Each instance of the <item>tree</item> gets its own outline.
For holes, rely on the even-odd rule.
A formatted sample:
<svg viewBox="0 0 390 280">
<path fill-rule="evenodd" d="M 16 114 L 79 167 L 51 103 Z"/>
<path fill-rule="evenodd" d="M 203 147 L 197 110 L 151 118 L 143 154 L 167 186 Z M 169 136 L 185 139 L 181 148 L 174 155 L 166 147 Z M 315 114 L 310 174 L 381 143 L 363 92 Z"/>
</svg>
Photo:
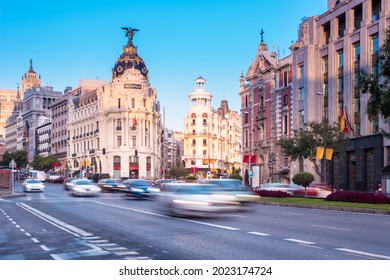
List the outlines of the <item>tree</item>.
<svg viewBox="0 0 390 280">
<path fill-rule="evenodd" d="M 8 151 L 4 153 L 3 158 L 0 164 L 7 167 L 13 158 L 18 168 L 22 167 L 27 165 L 27 152 L 22 150 L 18 150 L 14 152 L 8 152 Z"/>
<path fill-rule="evenodd" d="M 53 168 L 53 163 L 57 161 L 57 159 L 55 156 L 51 155 L 47 157 L 37 156 L 34 158 L 33 162 L 30 163 L 33 168 L 39 170 L 49 170 Z"/>
<path fill-rule="evenodd" d="M 385 32 L 385 39 L 384 43 L 380 48 L 378 57 L 376 61 L 380 68 L 377 74 L 374 70 L 372 74 L 362 68 L 361 73 L 361 77 L 360 81 L 362 94 L 370 93 L 367 104 L 366 112 L 370 120 L 376 118 L 379 114 L 386 119 L 390 119 L 390 26 Z"/>
<path fill-rule="evenodd" d="M 314 175 L 308 172 L 299 172 L 293 176 L 292 180 L 295 184 L 303 186 L 305 189 L 305 198 L 307 198 L 306 188 L 314 181 Z"/>
<path fill-rule="evenodd" d="M 314 166 L 315 171 L 322 179 L 324 176 L 323 171 L 320 167 L 320 163 L 317 162 L 316 155 L 316 148 L 320 146 L 334 149 L 335 152 L 341 152 L 342 147 L 348 142 L 348 138 L 341 132 L 338 124 L 330 124 L 327 122 L 322 123 L 312 122 L 299 129 L 294 131 L 293 137 L 279 140 L 277 144 L 280 145 L 283 155 L 290 157 L 293 161 L 297 160 L 301 161 L 304 159 L 308 159 Z"/>
</svg>

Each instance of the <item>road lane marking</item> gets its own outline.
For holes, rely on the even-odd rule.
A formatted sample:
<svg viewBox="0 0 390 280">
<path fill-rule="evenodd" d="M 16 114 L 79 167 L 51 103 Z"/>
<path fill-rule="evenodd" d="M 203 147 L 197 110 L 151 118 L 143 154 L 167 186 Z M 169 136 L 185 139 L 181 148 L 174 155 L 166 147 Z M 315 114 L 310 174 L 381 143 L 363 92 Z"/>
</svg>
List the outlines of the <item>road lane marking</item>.
<svg viewBox="0 0 390 280">
<path fill-rule="evenodd" d="M 40 241 L 36 238 L 31 238 L 32 241 L 36 243 L 40 243 Z"/>
<path fill-rule="evenodd" d="M 315 242 L 305 241 L 306 240 L 292 239 L 285 239 L 283 240 L 297 243 L 308 245 L 310 245 L 317 244 Z"/>
<path fill-rule="evenodd" d="M 92 236 L 92 234 L 85 231 L 81 229 L 66 223 L 40 211 L 24 203 L 17 203 L 17 205 L 36 216 L 59 228 L 72 234 L 78 237 L 81 236 Z"/>
<path fill-rule="evenodd" d="M 26 232 L 25 235 L 30 237 L 31 236 L 32 236 L 30 233 Z"/>
<path fill-rule="evenodd" d="M 350 231 L 350 229 L 340 228 L 337 227 L 325 226 L 312 224 L 309 226 L 323 228 L 327 229 L 331 229 L 343 231 Z"/>
<path fill-rule="evenodd" d="M 261 236 L 270 236 L 270 234 L 257 232 L 248 232 L 249 234 Z"/>
<path fill-rule="evenodd" d="M 341 251 L 347 253 L 354 254 L 367 257 L 372 257 L 382 259 L 390 260 L 390 256 L 375 254 L 362 251 L 355 250 L 344 248 L 335 248 L 335 250 Z"/>
<path fill-rule="evenodd" d="M 106 240 L 98 239 L 100 240 L 90 240 L 87 242 L 92 243 L 107 243 L 110 241 Z"/>
<path fill-rule="evenodd" d="M 50 249 L 44 245 L 40 245 L 41 248 L 45 251 L 50 251 Z"/>
</svg>

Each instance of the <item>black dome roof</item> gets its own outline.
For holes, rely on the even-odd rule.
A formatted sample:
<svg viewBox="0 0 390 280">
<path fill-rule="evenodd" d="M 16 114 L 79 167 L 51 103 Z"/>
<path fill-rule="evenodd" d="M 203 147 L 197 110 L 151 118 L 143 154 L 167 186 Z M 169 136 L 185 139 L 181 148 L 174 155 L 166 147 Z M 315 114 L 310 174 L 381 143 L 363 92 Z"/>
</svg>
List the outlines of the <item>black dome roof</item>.
<svg viewBox="0 0 390 280">
<path fill-rule="evenodd" d="M 114 79 L 122 76 L 125 70 L 128 69 L 134 68 L 140 71 L 140 72 L 144 77 L 148 78 L 148 71 L 144 62 L 139 56 L 137 52 L 137 48 L 133 45 L 132 40 L 134 33 L 139 29 L 125 28 L 121 28 L 126 30 L 126 35 L 128 38 L 128 44 L 124 47 L 122 55 L 118 58 L 113 69 L 112 70 L 113 74 L 112 79 Z"/>
</svg>

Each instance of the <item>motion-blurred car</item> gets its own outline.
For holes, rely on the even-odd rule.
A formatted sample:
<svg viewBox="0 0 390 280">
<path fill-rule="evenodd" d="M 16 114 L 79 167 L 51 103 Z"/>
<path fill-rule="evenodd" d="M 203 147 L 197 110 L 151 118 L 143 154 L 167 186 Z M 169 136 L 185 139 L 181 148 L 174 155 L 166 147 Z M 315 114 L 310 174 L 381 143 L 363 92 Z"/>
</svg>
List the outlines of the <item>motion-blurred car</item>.
<svg viewBox="0 0 390 280">
<path fill-rule="evenodd" d="M 100 179 L 97 184 L 102 190 L 103 191 L 123 191 L 126 189 L 126 185 L 124 184 L 122 179 Z"/>
<path fill-rule="evenodd" d="M 332 193 L 332 189 L 330 188 L 324 183 L 312 182 L 306 189 L 306 193 L 307 197 L 314 198 L 325 198 Z M 304 197 L 305 195 L 305 190 L 303 186 L 301 189 L 297 190 L 294 192 L 294 196 L 299 196 Z"/>
<path fill-rule="evenodd" d="M 71 181 L 72 185 L 73 184 L 71 188 L 70 189 L 70 194 L 74 196 L 96 196 L 101 192 L 101 188 L 95 184 L 92 180 L 84 179 L 76 179 Z"/>
<path fill-rule="evenodd" d="M 66 178 L 63 183 L 64 187 L 64 188 L 66 191 L 71 190 L 71 189 L 73 186 L 73 185 L 72 181 L 77 179 L 73 177 L 68 177 L 70 178 Z"/>
<path fill-rule="evenodd" d="M 22 183 L 23 187 L 23 191 L 26 192 L 43 192 L 45 187 L 42 181 L 35 179 L 27 179 Z"/>
<path fill-rule="evenodd" d="M 202 217 L 211 217 L 223 214 L 236 212 L 241 210 L 241 204 L 237 201 L 231 195 L 227 195 L 220 187 L 214 184 L 198 183 L 169 183 L 163 185 L 162 190 L 158 197 L 158 206 L 162 212 L 166 213 L 173 216 Z"/>
<path fill-rule="evenodd" d="M 294 192 L 297 190 L 303 188 L 298 185 L 294 184 L 282 183 L 265 183 L 260 186 L 260 190 L 278 191 L 282 191 L 291 194 L 289 195 L 294 195 Z"/>
<path fill-rule="evenodd" d="M 283 191 L 288 193 L 292 196 L 297 197 L 305 197 L 305 188 L 302 186 L 294 184 L 274 183 L 267 183 L 263 185 L 262 185 L 260 189 L 275 191 Z M 306 188 L 306 196 L 310 198 L 325 198 L 330 194 L 332 193 L 332 189 L 328 188 L 322 184 L 318 183 L 312 183 L 311 185 Z"/>
<path fill-rule="evenodd" d="M 150 181 L 142 179 L 128 179 L 123 181 L 123 185 L 124 183 L 126 185 L 126 189 L 123 191 L 127 197 L 129 197 L 141 199 L 153 199 L 159 191 L 159 189 L 153 186 L 153 185 Z"/>
<path fill-rule="evenodd" d="M 64 183 L 65 179 L 65 177 L 64 179 L 61 175 L 61 177 L 56 178 L 51 181 L 51 183 L 57 183 L 61 184 Z"/>
<path fill-rule="evenodd" d="M 249 187 L 243 184 L 242 180 L 236 179 L 203 179 L 198 181 L 201 183 L 214 184 L 220 187 L 223 192 L 231 196 L 243 206 L 249 206 L 251 202 L 255 202 L 259 200 L 260 196 L 251 190 L 250 191 Z"/>
<path fill-rule="evenodd" d="M 161 188 L 160 187 L 165 183 L 172 183 L 177 182 L 177 180 L 171 179 L 157 179 L 159 180 L 156 180 L 153 182 L 153 186 Z"/>
</svg>

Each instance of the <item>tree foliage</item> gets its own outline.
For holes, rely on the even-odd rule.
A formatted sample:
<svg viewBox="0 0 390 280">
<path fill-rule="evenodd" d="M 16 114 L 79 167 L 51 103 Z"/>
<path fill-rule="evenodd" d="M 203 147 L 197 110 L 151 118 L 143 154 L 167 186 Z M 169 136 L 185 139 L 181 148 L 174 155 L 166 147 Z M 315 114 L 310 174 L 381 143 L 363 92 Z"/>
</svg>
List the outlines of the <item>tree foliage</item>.
<svg viewBox="0 0 390 280">
<path fill-rule="evenodd" d="M 314 180 L 314 175 L 308 172 L 299 172 L 293 176 L 292 180 L 295 184 L 303 186 L 305 189 L 305 197 L 307 197 L 306 189 Z"/>
<path fill-rule="evenodd" d="M 366 112 L 368 116 L 371 120 L 381 114 L 383 118 L 388 119 L 390 118 L 390 27 L 385 32 L 385 40 L 379 51 L 378 62 L 380 69 L 378 75 L 374 75 L 363 68 L 361 71 L 361 87 L 362 93 L 369 93 L 368 101 L 367 105 Z"/>
<path fill-rule="evenodd" d="M 293 161 L 307 159 L 312 163 L 317 174 L 322 177 L 322 172 L 320 162 L 316 158 L 316 147 L 325 147 L 334 149 L 335 152 L 341 152 L 341 148 L 347 143 L 348 139 L 340 130 L 339 124 L 330 124 L 327 122 L 324 123 L 312 122 L 299 129 L 294 131 L 293 137 L 279 140 L 277 145 L 280 145 L 283 154 L 291 158 Z"/>
<path fill-rule="evenodd" d="M 8 152 L 8 151 L 3 154 L 3 158 L 1 162 L 1 165 L 6 166 L 8 166 L 12 159 L 16 162 L 17 168 L 28 165 L 27 164 L 27 152 L 22 150 L 18 150 L 14 152 Z"/>
<path fill-rule="evenodd" d="M 44 157 L 40 156 L 36 156 L 33 161 L 29 164 L 35 169 L 40 170 L 49 170 L 53 168 L 53 163 L 57 161 L 57 159 L 55 156 L 51 155 L 50 156 Z"/>
</svg>

